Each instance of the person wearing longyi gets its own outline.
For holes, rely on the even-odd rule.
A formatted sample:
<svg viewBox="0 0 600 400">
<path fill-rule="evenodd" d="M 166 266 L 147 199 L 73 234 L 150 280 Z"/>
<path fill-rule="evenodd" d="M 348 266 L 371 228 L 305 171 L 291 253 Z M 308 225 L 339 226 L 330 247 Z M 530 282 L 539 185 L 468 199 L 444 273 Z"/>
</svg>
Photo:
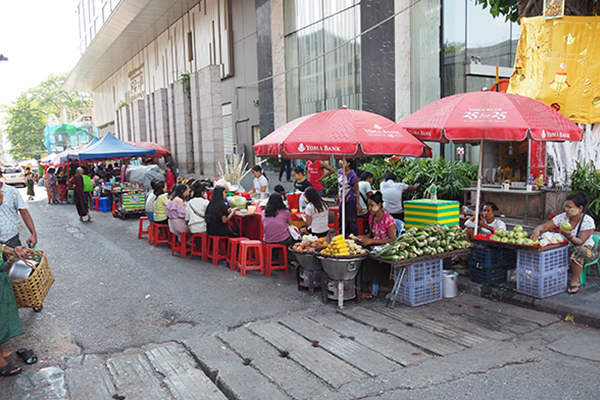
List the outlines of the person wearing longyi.
<svg viewBox="0 0 600 400">
<path fill-rule="evenodd" d="M 584 265 L 595 260 L 598 256 L 598 249 L 595 245 L 592 235 L 596 227 L 594 219 L 585 213 L 587 202 L 587 196 L 583 193 L 578 193 L 568 196 L 564 208 L 564 212 L 555 216 L 552 220 L 538 226 L 534 230 L 530 237 L 534 240 L 538 239 L 542 233 L 554 229 L 558 227 L 562 236 L 568 241 L 569 251 L 569 267 L 572 273 L 572 277 L 568 286 L 568 294 L 576 294 L 580 288 L 580 276 Z"/>
</svg>

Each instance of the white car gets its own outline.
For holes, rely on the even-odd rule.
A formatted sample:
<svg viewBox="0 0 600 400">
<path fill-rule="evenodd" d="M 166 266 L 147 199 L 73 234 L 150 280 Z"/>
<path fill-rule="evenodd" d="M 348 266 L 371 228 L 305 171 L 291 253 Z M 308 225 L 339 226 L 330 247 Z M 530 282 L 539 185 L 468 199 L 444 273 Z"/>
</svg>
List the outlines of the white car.
<svg viewBox="0 0 600 400">
<path fill-rule="evenodd" d="M 13 185 L 20 184 L 24 186 L 26 185 L 26 180 L 25 173 L 22 169 L 17 167 L 12 167 L 14 168 L 9 168 L 3 169 L 2 174 L 1 181 L 8 184 Z"/>
</svg>

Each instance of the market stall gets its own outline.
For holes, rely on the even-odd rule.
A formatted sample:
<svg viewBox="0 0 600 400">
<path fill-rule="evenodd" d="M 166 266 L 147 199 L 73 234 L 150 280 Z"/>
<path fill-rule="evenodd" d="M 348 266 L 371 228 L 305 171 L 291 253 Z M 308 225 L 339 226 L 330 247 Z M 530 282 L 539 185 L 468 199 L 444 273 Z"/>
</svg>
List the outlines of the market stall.
<svg viewBox="0 0 600 400">
<path fill-rule="evenodd" d="M 429 157 L 432 153 L 430 148 L 407 132 L 394 122 L 378 114 L 343 108 L 308 115 L 298 118 L 277 129 L 254 146 L 256 155 L 262 157 L 304 158 L 311 157 L 326 159 L 332 155 L 339 159 L 353 158 L 374 155 L 386 155 L 390 154 L 420 157 Z M 356 275 L 337 275 L 332 273 L 329 277 L 328 286 L 337 287 L 338 306 L 343 308 L 345 285 L 351 287 L 353 292 L 356 285 Z M 332 259 L 342 260 L 336 264 L 339 268 L 347 270 L 351 264 L 358 268 L 356 261 L 352 261 L 332 255 Z M 342 221 L 345 221 L 345 203 L 342 202 L 341 209 Z M 345 240 L 345 225 L 343 222 L 340 237 Z M 346 185 L 342 185 L 343 191 L 340 195 L 345 198 Z M 341 179 L 345 182 L 346 176 L 342 175 Z"/>
</svg>

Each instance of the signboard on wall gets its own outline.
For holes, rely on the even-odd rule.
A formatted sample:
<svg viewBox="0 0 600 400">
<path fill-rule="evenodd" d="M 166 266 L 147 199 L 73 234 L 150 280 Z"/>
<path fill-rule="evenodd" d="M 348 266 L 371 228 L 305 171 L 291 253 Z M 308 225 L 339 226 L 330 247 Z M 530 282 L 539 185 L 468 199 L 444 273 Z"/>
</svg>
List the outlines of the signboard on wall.
<svg viewBox="0 0 600 400">
<path fill-rule="evenodd" d="M 145 94 L 144 83 L 144 77 L 143 70 L 144 64 L 142 63 L 137 67 L 132 70 L 128 74 L 129 82 L 130 102 L 138 98 L 143 98 Z"/>
</svg>

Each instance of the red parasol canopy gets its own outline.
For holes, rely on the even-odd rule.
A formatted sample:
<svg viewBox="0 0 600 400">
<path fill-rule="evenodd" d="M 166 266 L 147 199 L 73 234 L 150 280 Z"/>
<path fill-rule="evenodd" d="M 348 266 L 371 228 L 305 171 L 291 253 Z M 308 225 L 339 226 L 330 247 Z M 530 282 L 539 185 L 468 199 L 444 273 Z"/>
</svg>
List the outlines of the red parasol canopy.
<svg viewBox="0 0 600 400">
<path fill-rule="evenodd" d="M 350 158 L 366 156 L 393 154 L 411 156 L 431 156 L 431 149 L 394 122 L 378 114 L 343 107 L 335 110 L 325 111 L 301 117 L 294 120 L 277 129 L 254 146 L 256 155 L 263 157 L 274 157 L 281 155 L 285 158 L 306 158 L 314 156 L 325 157 L 334 156 Z"/>
<path fill-rule="evenodd" d="M 156 156 L 159 157 L 164 157 L 165 155 L 169 155 L 172 153 L 167 148 L 159 144 L 152 142 L 136 142 L 128 141 L 125 143 L 132 145 L 144 148 L 157 150 L 156 151 Z"/>
<path fill-rule="evenodd" d="M 552 108 L 534 99 L 518 95 L 492 91 L 481 91 L 454 95 L 436 101 L 424 107 L 400 122 L 401 126 L 421 140 L 447 143 L 450 139 L 457 142 L 492 141 L 522 141 L 528 138 L 540 141 L 580 141 L 582 129 Z"/>
</svg>

